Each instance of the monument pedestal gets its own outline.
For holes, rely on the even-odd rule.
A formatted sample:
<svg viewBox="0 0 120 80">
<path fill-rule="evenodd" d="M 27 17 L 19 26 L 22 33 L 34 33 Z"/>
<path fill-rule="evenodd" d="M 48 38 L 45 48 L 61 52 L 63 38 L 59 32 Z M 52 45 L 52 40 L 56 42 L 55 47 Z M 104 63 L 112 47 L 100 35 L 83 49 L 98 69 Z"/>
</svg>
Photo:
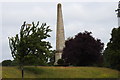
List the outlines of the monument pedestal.
<svg viewBox="0 0 120 80">
<path fill-rule="evenodd" d="M 60 53 L 55 53 L 55 61 L 54 65 L 57 65 L 57 61 L 62 58 L 62 53 L 58 52 Z"/>
</svg>

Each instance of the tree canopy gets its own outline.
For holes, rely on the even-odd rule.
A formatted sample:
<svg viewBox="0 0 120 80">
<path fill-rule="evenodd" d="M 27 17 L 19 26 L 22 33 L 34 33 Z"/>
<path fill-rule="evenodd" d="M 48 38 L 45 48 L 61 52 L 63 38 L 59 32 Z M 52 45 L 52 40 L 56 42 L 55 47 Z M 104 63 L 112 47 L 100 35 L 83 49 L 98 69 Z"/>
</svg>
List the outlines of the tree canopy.
<svg viewBox="0 0 120 80">
<path fill-rule="evenodd" d="M 51 44 L 47 41 L 44 40 L 49 37 L 51 36 L 48 33 L 52 31 L 53 30 L 49 29 L 49 26 L 46 26 L 46 23 L 43 23 L 40 28 L 39 23 L 39 21 L 36 26 L 34 23 L 34 22 L 30 25 L 32 26 L 28 26 L 31 24 L 27 25 L 25 21 L 24 23 L 21 27 L 20 32 L 20 34 L 16 34 L 16 36 L 14 37 L 9 38 L 9 43 L 11 51 L 12 57 L 17 60 L 18 60 L 19 64 L 25 64 L 26 62 L 30 62 L 29 59 L 32 61 L 32 59 L 34 59 L 33 61 L 36 61 L 31 63 L 33 63 L 37 62 L 37 61 L 42 64 L 46 63 L 48 60 L 48 58 L 52 55 L 49 53 L 52 53 L 52 50 L 49 49 L 52 48 Z"/>
<path fill-rule="evenodd" d="M 102 52 L 104 44 L 100 42 L 102 41 L 99 39 L 95 39 L 95 38 L 91 36 L 91 32 L 86 31 L 82 33 L 81 32 L 76 35 L 75 35 L 74 39 L 73 37 L 68 39 L 65 43 L 65 48 L 63 50 L 62 58 L 65 62 L 66 64 L 80 66 L 87 66 L 95 64 L 99 62 L 100 62 L 102 56 Z"/>
<path fill-rule="evenodd" d="M 107 46 L 104 52 L 104 57 L 106 66 L 109 67 L 114 68 L 120 70 L 120 27 L 116 28 L 113 28 L 111 35 L 111 39 L 110 40 L 107 44 Z"/>
<path fill-rule="evenodd" d="M 26 65 L 27 62 L 29 64 L 30 63 L 38 65 L 42 64 L 43 65 L 47 63 L 49 59 L 52 54 L 53 51 L 51 50 L 52 46 L 51 46 L 50 42 L 46 41 L 45 39 L 49 37 L 50 37 L 49 32 L 53 31 L 52 30 L 48 28 L 50 27 L 45 24 L 47 23 L 43 23 L 40 27 L 39 25 L 39 21 L 35 26 L 34 22 L 31 24 L 26 24 L 26 22 L 24 22 L 24 23 L 21 27 L 20 32 L 18 35 L 17 33 L 15 37 L 11 37 L 11 39 L 9 36 L 9 44 L 11 51 L 12 57 L 15 58 L 13 59 L 17 61 L 20 66 L 22 70 L 22 74 L 23 72 L 23 66 Z M 22 75 L 23 77 L 23 74 Z"/>
</svg>

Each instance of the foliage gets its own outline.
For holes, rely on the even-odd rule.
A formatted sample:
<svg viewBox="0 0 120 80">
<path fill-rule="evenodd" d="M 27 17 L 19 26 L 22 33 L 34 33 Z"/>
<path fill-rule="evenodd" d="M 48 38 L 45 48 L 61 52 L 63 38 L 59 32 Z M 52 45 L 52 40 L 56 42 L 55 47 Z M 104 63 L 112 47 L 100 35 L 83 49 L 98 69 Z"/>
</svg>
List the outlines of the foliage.
<svg viewBox="0 0 120 80">
<path fill-rule="evenodd" d="M 120 70 L 120 27 L 118 28 L 113 28 L 110 41 L 107 43 L 107 47 L 104 52 L 104 58 L 106 63 L 105 63 L 107 67 L 115 68 L 116 69 Z"/>
<path fill-rule="evenodd" d="M 2 66 L 18 66 L 18 62 L 15 60 L 5 60 L 1 62 Z"/>
<path fill-rule="evenodd" d="M 24 23 L 21 27 L 20 32 L 18 35 L 17 33 L 15 37 L 11 37 L 11 39 L 9 36 L 9 44 L 11 51 L 12 57 L 15 58 L 13 59 L 17 61 L 22 70 L 22 75 L 23 73 L 23 66 L 27 64 L 32 63 L 35 65 L 39 65 L 37 64 L 40 63 L 43 65 L 47 63 L 49 58 L 50 58 L 53 51 L 49 49 L 53 48 L 52 47 L 51 44 L 47 41 L 44 40 L 49 37 L 51 36 L 48 33 L 52 31 L 52 30 L 48 28 L 50 27 L 45 24 L 47 23 L 43 23 L 40 27 L 39 25 L 39 21 L 35 26 L 34 22 L 31 24 L 26 24 L 26 22 L 24 22 Z"/>
<path fill-rule="evenodd" d="M 86 31 L 82 33 L 81 32 L 76 35 L 75 38 L 69 38 L 65 43 L 65 48 L 63 49 L 63 53 L 62 58 L 64 59 L 65 63 L 69 64 L 69 65 L 84 66 L 90 66 L 96 64 L 100 64 L 100 59 L 103 59 L 101 58 L 102 56 L 102 51 L 104 44 L 100 42 L 102 41 L 99 39 L 95 39 L 95 38 L 91 36 L 91 32 L 88 32 Z"/>
<path fill-rule="evenodd" d="M 53 52 L 51 55 L 50 59 L 48 63 L 49 66 L 53 66 L 55 61 L 55 55 L 56 51 L 54 49 Z"/>
<path fill-rule="evenodd" d="M 64 65 L 64 60 L 63 59 L 59 59 L 57 62 L 58 65 Z"/>
<path fill-rule="evenodd" d="M 21 27 L 20 33 L 18 36 L 18 34 L 14 37 L 9 38 L 9 43 L 12 55 L 13 58 L 17 60 L 18 60 L 19 64 L 22 65 L 20 64 L 25 64 L 27 60 L 28 62 L 29 58 L 32 62 L 31 58 L 32 59 L 34 59 L 33 62 L 36 58 L 36 62 L 39 61 L 44 62 L 42 63 L 46 63 L 51 55 L 52 54 L 52 50 L 49 49 L 52 48 L 52 47 L 49 42 L 45 41 L 46 37 L 47 38 L 51 36 L 47 33 L 51 32 L 51 28 L 50 30 L 48 25 L 46 28 L 46 23 L 43 23 L 40 28 L 38 25 L 39 25 L 39 21 L 36 26 L 33 22 L 32 24 L 33 25 L 29 27 L 26 23 L 25 21 L 24 23 Z"/>
<path fill-rule="evenodd" d="M 14 59 L 11 64 L 11 66 L 18 66 L 19 65 L 17 61 L 17 60 Z"/>
<path fill-rule="evenodd" d="M 6 60 L 2 61 L 2 66 L 11 66 L 12 62 L 11 60 Z"/>
</svg>

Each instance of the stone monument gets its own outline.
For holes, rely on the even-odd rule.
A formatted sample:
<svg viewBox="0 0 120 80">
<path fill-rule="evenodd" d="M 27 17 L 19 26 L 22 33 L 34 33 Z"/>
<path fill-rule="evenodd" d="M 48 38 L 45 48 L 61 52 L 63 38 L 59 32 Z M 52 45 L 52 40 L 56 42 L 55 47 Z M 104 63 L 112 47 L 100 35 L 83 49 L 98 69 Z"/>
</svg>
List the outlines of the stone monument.
<svg viewBox="0 0 120 80">
<path fill-rule="evenodd" d="M 118 21 L 118 27 L 120 27 L 120 0 L 118 4 L 118 9 L 115 11 L 119 12 L 117 13 Z"/>
<path fill-rule="evenodd" d="M 59 2 L 57 5 L 57 22 L 56 35 L 56 48 L 55 59 L 55 63 L 53 64 L 57 65 L 57 61 L 60 59 L 61 59 L 64 46 L 65 46 L 65 41 L 64 30 L 64 26 L 62 14 L 62 6 Z"/>
</svg>

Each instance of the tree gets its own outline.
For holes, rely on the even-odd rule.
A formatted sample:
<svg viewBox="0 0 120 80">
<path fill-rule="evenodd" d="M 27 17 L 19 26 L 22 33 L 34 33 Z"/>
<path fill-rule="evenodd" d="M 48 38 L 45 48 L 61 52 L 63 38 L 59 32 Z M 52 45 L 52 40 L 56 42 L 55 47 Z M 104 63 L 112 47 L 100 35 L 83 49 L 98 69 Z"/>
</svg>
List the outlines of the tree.
<svg viewBox="0 0 120 80">
<path fill-rule="evenodd" d="M 102 41 L 99 39 L 95 39 L 95 38 L 91 36 L 91 32 L 88 32 L 86 31 L 82 33 L 81 32 L 76 35 L 75 38 L 69 38 L 65 43 L 65 48 L 63 50 L 62 58 L 63 58 L 66 64 L 78 66 L 89 66 L 99 63 L 100 60 L 102 56 L 102 51 L 104 44 L 100 42 Z"/>
<path fill-rule="evenodd" d="M 6 60 L 2 61 L 2 66 L 11 66 L 12 61 L 10 60 Z"/>
<path fill-rule="evenodd" d="M 55 55 L 56 51 L 54 49 L 53 52 L 49 60 L 48 64 L 49 66 L 53 66 L 55 61 Z"/>
<path fill-rule="evenodd" d="M 120 70 L 120 27 L 118 28 L 113 28 L 110 41 L 107 43 L 107 46 L 104 52 L 104 57 L 106 66 L 112 68 Z"/>
<path fill-rule="evenodd" d="M 37 60 L 33 63 L 37 64 L 39 63 L 43 64 L 47 63 L 48 60 L 52 53 L 52 50 L 49 50 L 52 48 L 51 44 L 47 41 L 44 40 L 47 38 L 51 36 L 48 33 L 52 31 L 52 30 L 48 28 L 50 27 L 45 24 L 47 23 L 43 23 L 40 28 L 39 25 L 39 21 L 35 26 L 34 22 L 31 24 L 26 24 L 26 22 L 24 22 L 24 23 L 21 27 L 20 32 L 18 35 L 17 33 L 15 37 L 11 37 L 11 39 L 9 36 L 9 44 L 11 51 L 12 56 L 14 59 L 15 60 L 16 60 L 21 68 L 22 72 L 22 79 L 24 76 L 24 66 L 28 60 L 31 60 L 31 56 L 33 60 L 33 57 L 35 61 L 35 59 Z"/>
</svg>

